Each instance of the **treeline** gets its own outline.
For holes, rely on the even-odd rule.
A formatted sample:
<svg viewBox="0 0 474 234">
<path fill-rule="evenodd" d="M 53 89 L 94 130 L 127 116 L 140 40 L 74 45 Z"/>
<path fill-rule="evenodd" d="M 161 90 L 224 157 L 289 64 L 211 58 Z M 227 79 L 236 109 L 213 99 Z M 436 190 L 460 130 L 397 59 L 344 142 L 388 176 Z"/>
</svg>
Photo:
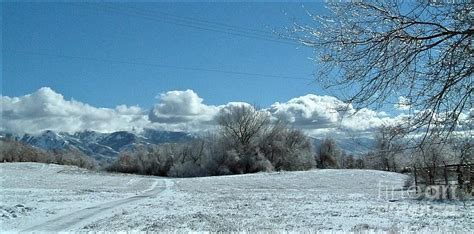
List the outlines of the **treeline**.
<svg viewBox="0 0 474 234">
<path fill-rule="evenodd" d="M 49 151 L 47 152 L 42 150 L 22 143 L 12 139 L 0 139 L 0 162 L 31 162 L 48 163 L 64 165 L 72 165 L 77 166 L 82 168 L 93 169 L 97 169 L 98 165 L 96 161 L 84 154 L 77 150 L 61 150 Z"/>
<path fill-rule="evenodd" d="M 370 165 L 363 158 L 346 153 L 338 147 L 335 140 L 328 138 L 324 140 L 319 146 L 315 147 L 311 139 L 300 130 L 291 128 L 277 120 L 271 120 L 269 115 L 247 105 L 236 105 L 222 111 L 217 118 L 218 128 L 215 133 L 190 142 L 148 146 L 139 148 L 131 152 L 122 152 L 115 162 L 105 169 L 109 171 L 175 177 L 190 177 L 240 174 L 271 171 L 290 171 L 307 170 L 315 168 L 349 169 L 356 168 L 362 169 Z"/>
<path fill-rule="evenodd" d="M 116 161 L 109 166 L 107 170 L 120 172 L 177 177 L 189 177 L 240 174 L 279 170 L 291 171 L 296 170 L 307 170 L 316 167 L 316 158 L 311 140 L 299 130 L 290 128 L 280 122 L 270 121 L 270 116 L 263 112 L 257 110 L 251 106 L 242 105 L 229 108 L 221 112 L 217 119 L 219 126 L 216 133 L 200 139 L 185 143 L 160 145 L 141 148 L 133 152 L 123 152 Z"/>
<path fill-rule="evenodd" d="M 176 177 L 190 177 L 240 174 L 273 171 L 288 171 L 307 170 L 315 168 L 350 169 L 370 169 L 400 172 L 410 172 L 411 168 L 418 168 L 435 167 L 447 163 L 460 163 L 473 162 L 472 145 L 472 138 L 456 138 L 451 141 L 442 140 L 434 142 L 428 142 L 422 147 L 410 148 L 408 143 L 402 138 L 397 138 L 393 128 L 385 127 L 380 128 L 375 137 L 376 142 L 375 149 L 363 155 L 351 155 L 339 148 L 335 140 L 328 138 L 323 140 L 320 145 L 315 147 L 311 139 L 300 130 L 289 127 L 278 120 L 273 119 L 266 113 L 247 105 L 236 105 L 221 111 L 217 118 L 218 127 L 215 132 L 199 139 L 182 143 L 143 146 L 131 151 L 121 152 L 117 160 L 99 167 L 96 161 L 77 150 L 49 151 L 44 151 L 7 138 L 0 140 L 0 162 L 32 162 L 53 163 L 65 165 L 74 165 L 85 168 L 94 168 L 117 172 Z"/>
<path fill-rule="evenodd" d="M 321 144 L 315 147 L 311 139 L 298 129 L 293 129 L 278 121 L 271 121 L 264 112 L 260 112 L 249 106 L 236 106 L 222 113 L 218 118 L 219 127 L 215 133 L 194 141 L 176 144 L 168 144 L 143 147 L 131 152 L 122 152 L 115 162 L 106 168 L 110 171 L 176 177 L 190 177 L 241 174 L 268 171 L 286 171 L 307 170 L 315 168 L 326 169 L 372 169 L 405 173 L 411 171 L 415 167 L 436 167 L 445 163 L 473 163 L 472 144 L 472 139 L 466 138 L 455 138 L 449 142 L 444 140 L 427 142 L 421 147 L 412 147 L 402 138 L 394 138 L 393 128 L 381 127 L 374 137 L 375 145 L 373 149 L 365 154 L 354 155 L 346 152 L 339 147 L 334 139 L 328 138 L 324 139 Z"/>
<path fill-rule="evenodd" d="M 49 151 L 44 151 L 5 137 L 0 143 L 0 162 L 33 162 L 52 163 L 66 165 L 74 165 L 85 168 L 94 168 L 117 172 L 176 177 L 190 177 L 240 174 L 273 171 L 290 171 L 307 170 L 315 168 L 363 168 L 363 164 L 352 155 L 347 155 L 338 148 L 334 140 L 327 139 L 316 149 L 312 140 L 300 130 L 291 128 L 277 120 L 272 120 L 268 114 L 247 105 L 236 105 L 222 111 L 217 118 L 218 127 L 214 133 L 189 142 L 168 144 L 142 146 L 130 151 L 121 152 L 118 158 L 110 163 L 102 162 L 100 168 L 95 160 L 77 150 Z"/>
<path fill-rule="evenodd" d="M 473 144 L 472 136 L 454 135 L 450 138 L 438 138 L 434 137 L 425 139 L 421 137 L 416 141 L 407 141 L 407 139 L 397 134 L 398 129 L 395 127 L 382 126 L 375 136 L 376 145 L 374 150 L 360 157 L 364 161 L 365 167 L 372 169 L 399 172 L 408 172 L 415 168 L 435 168 L 447 164 L 470 164 L 474 163 Z"/>
</svg>

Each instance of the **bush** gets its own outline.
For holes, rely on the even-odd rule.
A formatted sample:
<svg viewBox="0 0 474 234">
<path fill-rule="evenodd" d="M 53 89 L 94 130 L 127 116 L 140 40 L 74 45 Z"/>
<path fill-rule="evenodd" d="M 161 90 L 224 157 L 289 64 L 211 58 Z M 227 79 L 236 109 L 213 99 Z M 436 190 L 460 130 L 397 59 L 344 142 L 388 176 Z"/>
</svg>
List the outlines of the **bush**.
<svg viewBox="0 0 474 234">
<path fill-rule="evenodd" d="M 257 110 L 253 107 L 246 105 L 240 105 L 223 110 L 216 120 L 221 125 L 217 133 L 197 140 L 183 143 L 167 144 L 139 149 L 134 152 L 122 153 L 116 161 L 109 166 L 106 170 L 119 172 L 178 177 L 187 177 L 208 176 L 252 173 L 277 170 L 307 170 L 315 167 L 316 163 L 312 144 L 309 138 L 299 130 L 289 128 L 281 123 L 270 123 L 268 116 L 263 112 Z"/>
<path fill-rule="evenodd" d="M 55 151 L 49 152 L 32 147 L 33 146 L 26 145 L 17 141 L 8 139 L 6 140 L 0 140 L 0 162 L 29 162 L 50 163 L 64 165 L 70 165 L 77 166 L 82 168 L 93 169 L 97 168 L 97 162 L 93 159 L 83 154 L 79 151 L 74 149 L 68 150 Z"/>
<path fill-rule="evenodd" d="M 138 149 L 133 152 L 122 152 L 116 160 L 112 164 L 105 168 L 108 171 L 113 171 L 118 172 L 140 174 L 147 175 L 166 176 L 173 164 L 174 150 L 173 148 L 166 145 L 160 146 L 143 147 Z"/>
<path fill-rule="evenodd" d="M 317 157 L 318 167 L 321 168 L 339 168 L 338 159 L 341 155 L 341 152 L 336 143 L 333 139 L 328 138 L 324 140 L 323 141 L 319 148 L 319 153 Z"/>
<path fill-rule="evenodd" d="M 299 130 L 294 129 L 290 129 L 284 126 L 279 125 L 275 125 L 268 135 L 264 136 L 260 144 L 261 151 L 265 154 L 276 170 L 284 170 L 288 171 L 301 170 L 307 170 L 315 167 L 316 163 L 314 156 L 314 152 L 312 144 L 308 137 Z"/>
<path fill-rule="evenodd" d="M 307 170 L 315 167 L 316 163 L 311 142 L 301 131 L 287 128 L 286 126 L 274 124 L 269 126 L 262 127 L 263 130 L 253 134 L 249 141 L 230 136 L 222 132 L 189 142 L 172 144 L 166 144 L 150 147 L 141 148 L 133 152 L 124 152 L 106 169 L 110 171 L 176 177 L 190 177 L 253 173 L 277 170 Z"/>
</svg>

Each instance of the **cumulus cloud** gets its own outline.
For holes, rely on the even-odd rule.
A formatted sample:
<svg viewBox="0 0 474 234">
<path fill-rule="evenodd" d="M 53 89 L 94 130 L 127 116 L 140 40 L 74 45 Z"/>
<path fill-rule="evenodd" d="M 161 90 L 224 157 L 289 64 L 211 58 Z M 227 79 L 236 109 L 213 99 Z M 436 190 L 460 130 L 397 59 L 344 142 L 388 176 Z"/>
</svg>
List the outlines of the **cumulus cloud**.
<svg viewBox="0 0 474 234">
<path fill-rule="evenodd" d="M 309 128 L 314 129 L 332 127 L 340 118 L 340 112 L 346 112 L 348 105 L 333 97 L 325 96 L 319 96 L 310 94 L 305 96 L 294 98 L 284 103 L 275 103 L 268 109 L 272 114 L 274 116 L 293 125 L 303 128 Z"/>
<path fill-rule="evenodd" d="M 73 100 L 65 100 L 63 96 L 49 88 L 45 87 L 31 94 L 13 98 L 5 96 L 1 96 L 2 130 L 17 133 L 35 133 L 47 130 L 73 132 L 88 129 L 103 132 L 110 132 L 120 130 L 130 130 L 143 127 L 148 121 L 140 108 L 135 106 L 130 107 L 122 105 L 114 109 L 106 108 L 98 108 Z"/>
<path fill-rule="evenodd" d="M 345 103 L 334 97 L 328 96 L 319 96 L 310 94 L 300 97 L 294 98 L 284 103 L 274 103 L 268 110 L 272 115 L 294 126 L 315 134 L 320 133 L 326 133 L 333 131 L 350 131 L 354 132 L 361 131 L 370 131 L 384 124 L 391 124 L 395 120 L 389 117 L 383 112 L 377 112 L 366 108 L 356 111 L 352 105 Z"/>
<path fill-rule="evenodd" d="M 256 110 L 254 106 L 248 103 L 242 102 L 230 102 L 224 105 L 221 105 L 217 107 L 219 109 L 219 113 L 228 113 L 235 109 L 243 106 L 248 108 L 252 110 Z M 260 111 L 267 111 L 265 110 L 257 110 Z"/>
<path fill-rule="evenodd" d="M 18 97 L 1 96 L 2 114 L 2 121 L 1 130 L 16 133 L 35 133 L 48 130 L 71 132 L 86 130 L 93 130 L 103 132 L 110 132 L 122 130 L 140 130 L 144 128 L 151 128 L 174 131 L 200 131 L 211 130 L 216 127 L 216 116 L 220 113 L 241 105 L 252 105 L 242 102 L 232 102 L 218 106 L 205 104 L 203 99 L 192 90 L 176 91 L 171 91 L 160 94 L 156 104 L 147 112 L 137 106 L 120 105 L 115 108 L 99 108 L 74 100 L 65 100 L 63 96 L 49 88 L 42 88 L 34 93 Z M 333 134 L 339 134 L 343 132 L 370 132 L 383 124 L 390 124 L 400 120 L 399 116 L 394 118 L 382 112 L 378 112 L 368 109 L 364 109 L 357 111 L 351 106 L 334 97 L 309 94 L 295 98 L 283 103 L 275 103 L 263 110 L 274 119 L 280 119 L 294 127 L 302 129 L 314 136 Z"/>
<path fill-rule="evenodd" d="M 342 117 L 341 123 L 343 130 L 349 130 L 347 131 L 357 132 L 357 131 L 361 132 L 373 131 L 383 125 L 392 125 L 398 122 L 399 120 L 398 118 L 394 118 L 390 117 L 384 112 L 378 112 L 365 108 L 356 111 L 352 108 L 351 111 L 352 113 Z"/>
<path fill-rule="evenodd" d="M 203 104 L 203 99 L 197 95 L 194 91 L 188 89 L 185 91 L 170 91 L 159 95 L 159 103 L 154 106 L 149 113 L 149 119 L 153 122 L 175 124 L 197 122 L 207 122 L 212 121 L 219 108 L 215 106 L 207 105 Z"/>
<path fill-rule="evenodd" d="M 158 98 L 158 102 L 150 111 L 148 115 L 149 119 L 153 124 L 152 125 L 156 128 L 169 130 L 190 131 L 194 131 L 211 130 L 216 127 L 216 118 L 218 114 L 237 106 L 245 105 L 246 106 L 251 106 L 250 104 L 242 102 L 230 102 L 224 105 L 214 106 L 216 105 L 208 105 L 203 103 L 204 100 L 193 91 L 188 89 L 184 91 L 171 91 L 160 94 Z"/>
</svg>

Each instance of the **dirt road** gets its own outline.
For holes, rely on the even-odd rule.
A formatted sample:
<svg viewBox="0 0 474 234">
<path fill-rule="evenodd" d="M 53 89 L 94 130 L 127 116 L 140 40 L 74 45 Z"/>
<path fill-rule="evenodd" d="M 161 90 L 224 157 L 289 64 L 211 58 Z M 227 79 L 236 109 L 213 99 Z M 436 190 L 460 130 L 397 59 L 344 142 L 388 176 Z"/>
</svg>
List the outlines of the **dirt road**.
<svg viewBox="0 0 474 234">
<path fill-rule="evenodd" d="M 66 231 L 78 226 L 83 226 L 90 222 L 94 221 L 97 217 L 107 215 L 107 213 L 112 211 L 112 210 L 124 205 L 146 199 L 154 198 L 164 191 L 171 188 L 173 184 L 172 180 L 157 179 L 152 186 L 138 195 L 119 200 L 117 200 L 89 207 L 58 217 L 40 224 L 38 224 L 20 231 L 23 232 L 29 232 L 40 231 L 53 232 Z M 163 184 L 163 186 L 158 186 L 159 184 Z"/>
</svg>

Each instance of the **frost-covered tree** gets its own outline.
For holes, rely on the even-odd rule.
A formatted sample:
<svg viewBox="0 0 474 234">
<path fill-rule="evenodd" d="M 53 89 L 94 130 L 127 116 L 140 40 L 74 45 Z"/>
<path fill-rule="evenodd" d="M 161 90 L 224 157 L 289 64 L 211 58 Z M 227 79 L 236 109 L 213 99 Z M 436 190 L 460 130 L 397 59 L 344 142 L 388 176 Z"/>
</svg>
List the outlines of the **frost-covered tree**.
<svg viewBox="0 0 474 234">
<path fill-rule="evenodd" d="M 195 177 L 209 175 L 209 173 L 206 169 L 207 164 L 210 158 L 209 153 L 210 142 L 206 141 L 202 139 L 198 139 L 182 144 L 177 144 L 176 147 L 177 148 L 176 153 L 173 164 L 167 174 L 172 177 Z"/>
<path fill-rule="evenodd" d="M 220 134 L 225 137 L 234 141 L 237 146 L 246 147 L 253 143 L 266 130 L 270 123 L 270 116 L 266 113 L 258 110 L 254 107 L 242 104 L 242 105 L 231 106 L 222 110 L 217 119 L 220 129 Z"/>
<path fill-rule="evenodd" d="M 388 126 L 381 126 L 378 130 L 375 135 L 375 144 L 376 142 L 375 149 L 375 157 L 374 161 L 378 161 L 377 169 L 389 171 L 397 171 L 398 167 L 399 167 L 398 163 L 398 156 L 402 151 L 402 145 L 399 141 L 399 137 L 397 134 L 397 128 L 392 127 Z"/>
<path fill-rule="evenodd" d="M 121 152 L 119 156 L 112 164 L 107 167 L 107 170 L 128 173 L 144 174 L 148 175 L 167 176 L 170 169 L 175 162 L 176 155 L 178 150 L 176 145 L 172 144 L 161 144 L 163 145 L 146 146 L 138 148 L 132 151 Z"/>
<path fill-rule="evenodd" d="M 278 170 L 308 170 L 315 166 L 314 150 L 311 141 L 301 130 L 293 129 L 277 121 L 273 123 L 266 113 L 247 105 L 237 105 L 223 110 L 217 118 L 219 125 L 218 131 L 214 134 L 210 134 L 189 142 L 151 146 L 137 149 L 132 152 L 122 152 L 121 156 L 110 166 L 109 170 L 123 172 L 178 177 L 193 177 L 251 173 Z"/>
<path fill-rule="evenodd" d="M 262 156 L 257 147 L 258 141 L 267 130 L 270 125 L 270 116 L 265 112 L 257 110 L 255 107 L 246 105 L 236 105 L 223 109 L 217 117 L 217 121 L 219 125 L 219 134 L 231 144 L 233 150 L 238 154 L 239 164 L 237 170 L 243 173 L 254 172 L 258 169 L 263 169 L 268 163 L 266 158 Z M 260 166 L 256 167 L 254 166 L 258 163 Z"/>
<path fill-rule="evenodd" d="M 65 150 L 47 151 L 42 150 L 22 143 L 10 138 L 9 140 L 8 138 L 4 140 L 0 140 L 0 162 L 28 162 L 51 163 L 63 165 L 72 165 L 80 167 L 90 169 L 94 169 L 98 167 L 97 162 L 93 159 L 84 154 L 78 150 L 72 149 Z"/>
<path fill-rule="evenodd" d="M 289 171 L 296 170 L 306 170 L 315 167 L 316 164 L 314 156 L 314 150 L 311 141 L 301 130 L 288 128 L 288 127 L 281 123 L 278 122 L 273 124 L 271 128 L 262 138 L 259 143 L 260 149 L 273 165 L 276 170 L 285 170 Z"/>
<path fill-rule="evenodd" d="M 340 159 L 341 152 L 334 139 L 329 138 L 325 138 L 319 147 L 317 158 L 317 166 L 320 168 L 337 168 L 339 167 L 338 162 L 339 157 Z"/>
<path fill-rule="evenodd" d="M 457 163 L 450 145 L 446 144 L 438 144 L 436 140 L 434 141 L 428 142 L 421 147 L 412 150 L 413 158 L 413 165 L 417 167 L 417 171 L 418 175 L 426 184 L 430 185 L 435 184 L 436 179 L 443 182 L 444 176 L 443 166 L 446 164 L 450 164 Z"/>
<path fill-rule="evenodd" d="M 299 41 L 305 45 L 314 49 L 319 65 L 319 78 L 326 87 L 336 87 L 342 91 L 341 98 L 358 108 L 380 106 L 387 104 L 394 104 L 399 96 L 403 100 L 402 107 L 411 110 L 398 133 L 413 136 L 413 133 L 423 133 L 423 139 L 438 139 L 444 141 L 452 132 L 460 130 L 472 130 L 472 115 L 468 114 L 472 109 L 474 59 L 473 55 L 474 15 L 474 1 L 419 1 L 376 0 L 372 1 L 328 1 L 327 6 L 330 11 L 328 15 L 312 15 L 312 23 L 295 23 L 295 33 Z"/>
</svg>

